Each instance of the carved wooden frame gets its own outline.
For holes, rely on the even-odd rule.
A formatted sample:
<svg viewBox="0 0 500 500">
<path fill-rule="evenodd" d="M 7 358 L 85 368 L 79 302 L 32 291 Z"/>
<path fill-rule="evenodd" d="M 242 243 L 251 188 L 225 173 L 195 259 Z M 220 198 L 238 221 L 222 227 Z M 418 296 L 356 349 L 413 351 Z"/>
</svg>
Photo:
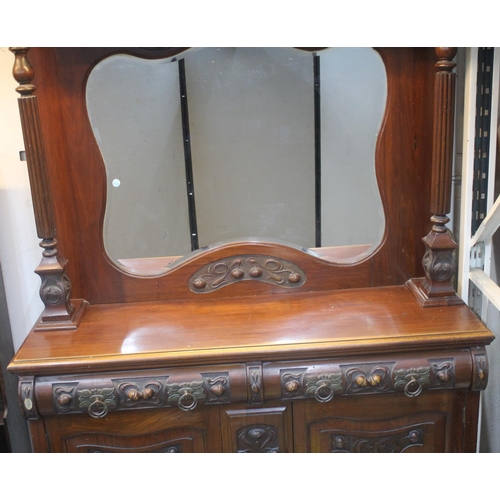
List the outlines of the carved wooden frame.
<svg viewBox="0 0 500 500">
<path fill-rule="evenodd" d="M 27 58 L 28 48 L 14 47 L 10 49 L 15 55 L 13 74 L 19 85 L 16 90 L 21 95 L 18 99 L 27 158 L 37 231 L 43 249 L 41 262 L 35 271 L 42 280 L 40 295 L 45 307 L 35 330 L 76 329 L 83 316 L 88 302 L 82 299 L 70 300 L 71 284 L 66 272 L 67 261 L 59 255 L 56 237 L 56 226 L 47 165 L 37 100 L 33 69 Z M 456 270 L 455 256 L 457 245 L 446 226 L 451 202 L 451 185 L 455 88 L 454 58 L 457 50 L 453 48 L 437 48 L 437 71 L 435 75 L 431 196 L 432 229 L 423 240 L 426 250 L 423 260 L 425 278 L 411 278 L 406 284 L 423 307 L 462 304 L 453 287 L 453 281 Z M 187 265 L 179 266 L 192 276 L 194 271 L 219 260 L 242 254 L 261 254 L 292 261 L 300 252 L 271 245 L 229 245 L 219 250 L 196 255 L 187 259 Z M 304 259 L 311 263 L 316 281 L 325 281 L 318 289 L 326 289 L 339 287 L 332 275 L 337 272 L 342 276 L 339 282 L 348 282 L 352 273 L 348 266 L 334 266 L 307 255 Z M 374 286 L 369 283 L 352 281 L 351 286 Z M 142 280 L 138 294 L 147 295 L 143 291 L 148 287 Z M 131 287 L 124 281 L 122 285 L 127 293 Z M 165 299 L 176 295 L 164 292 Z M 366 267 L 368 259 L 359 264 Z M 326 270 L 331 277 L 324 278 Z M 187 285 L 184 294 L 189 295 Z M 241 287 L 244 291 L 254 289 Z M 305 287 L 304 291 L 315 289 Z"/>
</svg>

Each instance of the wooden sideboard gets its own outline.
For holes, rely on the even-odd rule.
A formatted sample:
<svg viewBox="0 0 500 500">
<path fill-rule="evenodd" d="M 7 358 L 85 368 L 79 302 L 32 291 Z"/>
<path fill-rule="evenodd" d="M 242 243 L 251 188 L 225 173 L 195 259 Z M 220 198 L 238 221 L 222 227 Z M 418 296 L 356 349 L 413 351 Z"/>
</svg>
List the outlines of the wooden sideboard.
<svg viewBox="0 0 500 500">
<path fill-rule="evenodd" d="M 64 332 L 32 332 L 9 368 L 20 376 L 20 392 L 24 409 L 28 415 L 35 451 L 109 452 L 113 451 L 212 452 L 294 452 L 475 451 L 479 393 L 487 384 L 487 362 L 484 346 L 493 340 L 491 334 L 465 306 L 422 309 L 406 286 L 225 299 L 90 306 L 77 331 L 69 336 Z"/>
<path fill-rule="evenodd" d="M 37 73 L 28 61 L 26 48 L 13 48 L 22 122 L 38 233 L 44 253 L 37 271 L 42 281 L 40 294 L 46 308 L 8 368 L 19 377 L 20 403 L 28 420 L 34 452 L 473 452 L 476 448 L 480 391 L 486 387 L 489 372 L 485 348 L 495 338 L 453 291 L 457 246 L 446 226 L 450 209 L 454 95 L 454 49 L 376 49 L 387 71 L 388 99 L 381 131 L 377 138 L 375 167 L 385 218 L 385 232 L 379 246 L 358 262 L 335 264 L 339 249 L 308 249 L 251 238 L 202 248 L 182 258 L 136 259 L 126 269 L 106 255 L 103 232 L 107 180 L 103 162 L 88 120 L 84 91 L 89 74 L 98 62 L 120 52 L 148 59 L 177 57 L 184 49 L 36 49 L 29 53 Z M 151 265 L 164 268 L 161 274 L 148 273 Z"/>
</svg>

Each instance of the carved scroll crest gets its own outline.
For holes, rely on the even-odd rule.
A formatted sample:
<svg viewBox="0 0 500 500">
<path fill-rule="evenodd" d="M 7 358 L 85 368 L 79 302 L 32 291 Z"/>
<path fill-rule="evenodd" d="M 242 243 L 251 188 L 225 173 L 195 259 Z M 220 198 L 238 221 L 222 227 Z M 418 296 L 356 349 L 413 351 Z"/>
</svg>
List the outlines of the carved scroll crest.
<svg viewBox="0 0 500 500">
<path fill-rule="evenodd" d="M 192 275 L 188 282 L 188 286 L 191 291 L 197 293 L 209 293 L 237 282 L 249 280 L 263 282 L 286 288 L 296 288 L 302 286 L 306 280 L 306 275 L 298 266 L 286 260 L 275 257 L 259 255 L 239 255 L 230 258 L 217 260 L 203 267 Z"/>
</svg>

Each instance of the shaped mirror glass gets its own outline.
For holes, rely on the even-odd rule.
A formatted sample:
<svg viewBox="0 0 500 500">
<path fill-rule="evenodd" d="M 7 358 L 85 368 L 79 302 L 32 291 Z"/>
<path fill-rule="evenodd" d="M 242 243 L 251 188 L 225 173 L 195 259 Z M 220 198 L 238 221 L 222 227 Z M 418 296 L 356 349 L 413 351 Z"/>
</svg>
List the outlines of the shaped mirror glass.
<svg viewBox="0 0 500 500">
<path fill-rule="evenodd" d="M 96 65 L 88 78 L 86 93 L 89 118 L 104 161 L 107 177 L 107 198 L 103 237 L 107 255 L 118 265 L 133 273 L 162 274 L 169 262 L 195 249 L 230 240 L 260 239 L 277 241 L 315 249 L 319 255 L 340 263 L 354 263 L 371 254 L 382 241 L 385 225 L 384 214 L 375 172 L 375 151 L 387 101 L 387 78 L 382 60 L 376 50 L 360 48 L 334 48 L 313 52 L 290 48 L 207 48 L 189 50 L 172 59 L 144 59 L 122 54 L 111 56 Z"/>
</svg>

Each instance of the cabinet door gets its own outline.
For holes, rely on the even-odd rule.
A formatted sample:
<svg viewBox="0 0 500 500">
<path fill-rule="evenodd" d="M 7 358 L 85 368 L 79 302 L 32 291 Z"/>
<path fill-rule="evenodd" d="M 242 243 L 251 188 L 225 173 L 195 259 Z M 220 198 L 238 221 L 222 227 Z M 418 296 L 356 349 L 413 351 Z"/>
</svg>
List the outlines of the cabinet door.
<svg viewBox="0 0 500 500">
<path fill-rule="evenodd" d="M 49 417 L 45 418 L 45 428 L 48 436 L 49 452 L 92 452 L 96 453 L 125 452 L 164 452 L 168 453 L 183 452 L 221 452 L 221 439 L 219 423 L 219 407 L 205 407 L 202 411 L 185 412 L 178 409 L 144 410 L 111 413 L 101 419 L 95 419 L 88 416 L 69 416 Z"/>
<path fill-rule="evenodd" d="M 223 443 L 223 452 L 253 453 L 293 452 L 291 410 L 288 404 L 282 405 L 265 405 L 257 407 L 242 405 L 236 405 L 226 408 L 221 407 L 221 419 Z"/>
<path fill-rule="evenodd" d="M 412 398 L 399 394 L 335 398 L 328 403 L 319 403 L 313 400 L 294 402 L 294 447 L 296 452 L 370 452 L 374 453 L 393 452 L 428 452 L 463 451 L 464 439 L 464 431 L 461 423 L 466 397 L 464 393 L 449 391 L 434 391 Z"/>
</svg>

